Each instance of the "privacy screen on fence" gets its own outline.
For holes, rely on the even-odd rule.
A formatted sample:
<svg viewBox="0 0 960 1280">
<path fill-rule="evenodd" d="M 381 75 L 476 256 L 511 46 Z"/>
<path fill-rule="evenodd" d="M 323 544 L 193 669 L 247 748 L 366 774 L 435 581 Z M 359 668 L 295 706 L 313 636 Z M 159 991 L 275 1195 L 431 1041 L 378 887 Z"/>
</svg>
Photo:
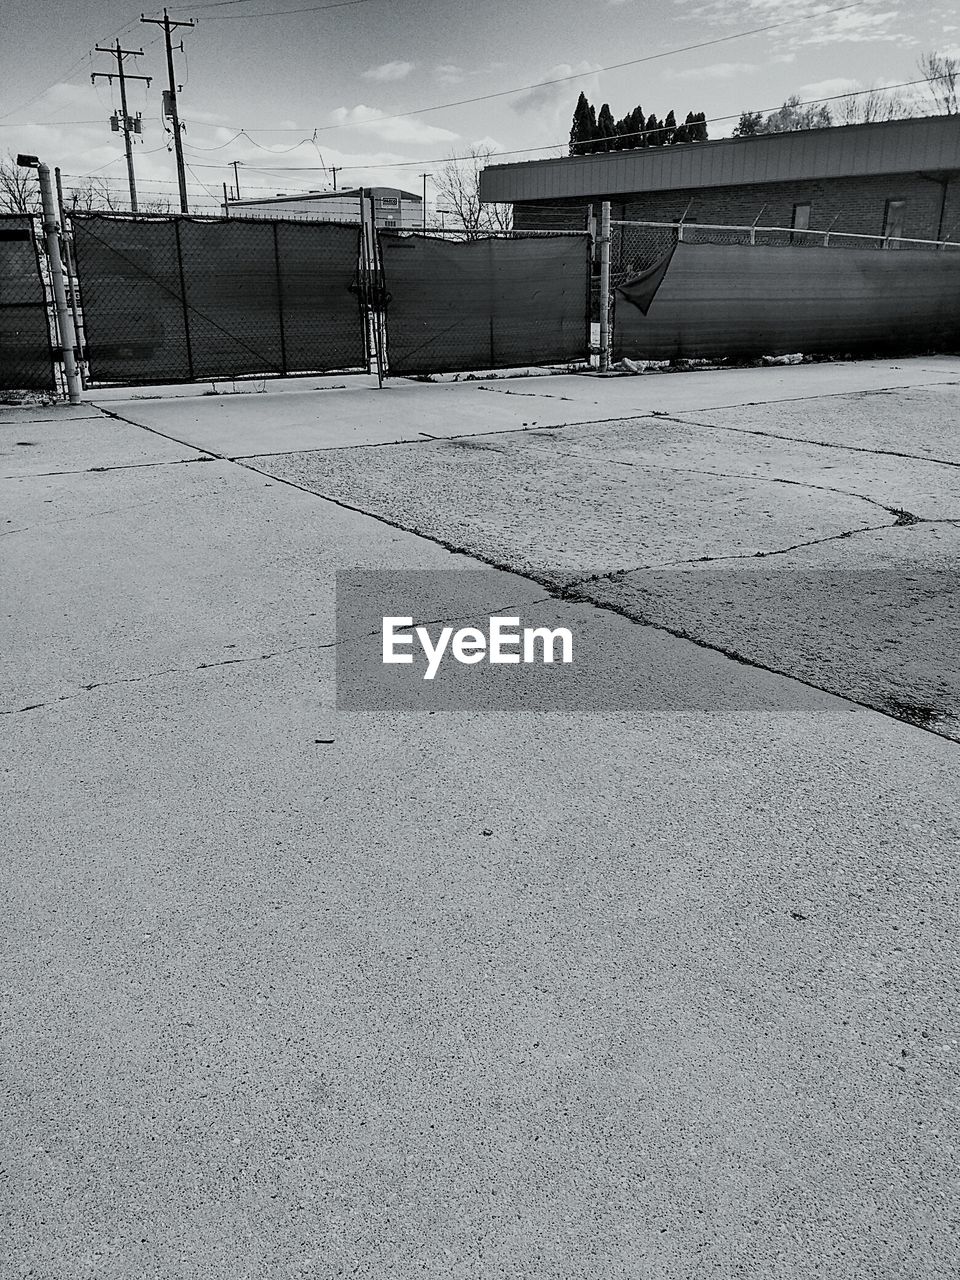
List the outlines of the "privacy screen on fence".
<svg viewBox="0 0 960 1280">
<path fill-rule="evenodd" d="M 531 365 L 586 359 L 589 347 L 589 253 L 587 236 L 539 237 L 452 242 L 425 236 L 408 236 L 380 234 L 385 284 L 390 300 L 387 307 L 388 372 L 396 375 Z"/>
<path fill-rule="evenodd" d="M 243 375 L 301 373 L 360 367 L 365 361 L 364 337 L 355 287 L 359 255 L 359 227 L 317 222 L 191 219 L 187 217 L 141 218 L 76 215 L 73 222 L 90 375 L 95 382 L 132 383 L 202 380 Z"/>
<path fill-rule="evenodd" d="M 877 351 L 911 352 L 952 349 L 960 342 L 960 251 L 907 252 L 834 248 L 790 248 L 679 243 L 651 299 L 652 268 L 632 284 L 625 280 L 615 294 L 614 358 L 648 359 L 745 357 L 794 353 L 867 353 Z"/>
<path fill-rule="evenodd" d="M 46 299 L 33 232 L 32 218 L 18 215 L 0 215 L 0 389 L 53 391 L 56 387 Z"/>
</svg>

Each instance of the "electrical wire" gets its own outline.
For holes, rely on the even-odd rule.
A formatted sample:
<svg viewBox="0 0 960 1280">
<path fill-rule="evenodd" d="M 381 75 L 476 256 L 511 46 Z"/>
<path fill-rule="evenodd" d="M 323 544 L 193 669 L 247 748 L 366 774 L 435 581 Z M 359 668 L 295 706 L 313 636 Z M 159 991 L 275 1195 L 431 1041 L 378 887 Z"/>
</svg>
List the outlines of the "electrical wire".
<svg viewBox="0 0 960 1280">
<path fill-rule="evenodd" d="M 336 165 L 338 171 L 361 170 L 369 171 L 421 165 L 437 165 L 473 159 L 472 155 L 453 155 L 440 159 L 422 159 L 368 164 Z M 807 106 L 892 90 L 930 83 L 936 76 L 885 86 L 881 91 L 874 88 L 800 101 L 798 105 Z M 326 171 L 330 166 L 265 166 L 245 162 L 245 168 L 262 173 L 285 173 Z M 539 151 L 551 151 L 569 144 L 565 140 L 539 146 L 491 153 L 490 160 L 505 156 L 528 154 Z M 716 117 L 711 117 L 703 123 L 714 124 L 740 119 L 742 112 Z M 765 114 L 775 111 L 780 107 L 757 108 L 754 113 Z M 641 136 L 648 131 L 644 129 L 621 137 Z M 241 134 L 252 141 L 244 129 Z M 286 153 L 274 150 L 273 154 L 281 155 Z M 261 150 L 273 150 L 262 146 Z"/>
<path fill-rule="evenodd" d="M 240 130 L 230 139 L 218 145 L 209 147 L 200 146 L 191 142 L 183 140 L 183 146 L 191 151 L 208 152 L 214 152 L 225 148 L 231 145 L 241 137 L 247 136 L 243 130 Z"/>
<path fill-rule="evenodd" d="M 319 127 L 317 133 L 348 127 L 358 127 L 365 124 L 377 124 L 391 120 L 488 101 L 540 88 L 582 79 L 586 76 L 640 65 L 663 58 L 710 47 L 777 29 L 805 20 L 821 20 L 828 15 L 860 7 L 862 0 L 813 13 L 799 14 L 787 19 L 689 45 L 594 69 L 588 72 L 579 72 L 513 88 L 407 111 L 377 116 L 365 121 L 354 121 Z"/>
<path fill-rule="evenodd" d="M 247 21 L 260 18 L 281 18 L 299 14 L 319 12 L 350 7 L 376 2 L 376 0 L 337 0 L 337 3 L 312 6 L 303 8 L 284 10 L 274 10 L 262 12 L 225 15 L 210 15 L 203 21 Z"/>
</svg>

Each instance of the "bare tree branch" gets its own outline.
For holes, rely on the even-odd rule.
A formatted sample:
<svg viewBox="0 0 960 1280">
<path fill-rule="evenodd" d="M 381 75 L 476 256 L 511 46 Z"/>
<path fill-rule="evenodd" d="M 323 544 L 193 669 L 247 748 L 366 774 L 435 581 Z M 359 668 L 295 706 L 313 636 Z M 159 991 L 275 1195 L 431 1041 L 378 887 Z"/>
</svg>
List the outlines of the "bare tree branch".
<svg viewBox="0 0 960 1280">
<path fill-rule="evenodd" d="M 835 103 L 833 108 L 834 122 L 843 125 L 903 119 L 920 113 L 917 103 L 903 94 L 902 90 L 889 90 L 871 86 L 869 91 L 841 99 Z"/>
<path fill-rule="evenodd" d="M 918 61 L 918 66 L 922 73 L 929 81 L 929 90 L 940 112 L 949 115 L 960 114 L 960 59 L 932 51 L 922 55 Z"/>
<path fill-rule="evenodd" d="M 434 178 L 439 203 L 441 199 L 450 212 L 453 224 L 469 240 L 477 239 L 484 235 L 512 230 L 512 205 L 485 204 L 480 201 L 480 174 L 495 152 L 488 146 L 473 147 L 465 158 L 451 157 L 442 167 Z"/>
<path fill-rule="evenodd" d="M 12 154 L 0 160 L 0 212 L 16 214 L 39 214 L 41 210 L 39 186 L 35 170 L 19 167 Z"/>
</svg>

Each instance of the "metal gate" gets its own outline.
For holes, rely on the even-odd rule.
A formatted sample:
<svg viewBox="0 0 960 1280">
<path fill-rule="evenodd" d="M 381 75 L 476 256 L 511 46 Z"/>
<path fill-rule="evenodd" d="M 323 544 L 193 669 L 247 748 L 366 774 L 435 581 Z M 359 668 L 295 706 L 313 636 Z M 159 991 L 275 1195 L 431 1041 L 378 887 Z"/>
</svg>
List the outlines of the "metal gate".
<svg viewBox="0 0 960 1280">
<path fill-rule="evenodd" d="M 49 312 L 32 217 L 19 215 L 0 215 L 0 389 L 30 390 L 50 392 L 56 390 Z"/>
<path fill-rule="evenodd" d="M 358 290 L 360 230 L 356 224 L 164 216 L 94 215 L 72 217 L 90 381 L 102 384 L 164 383 L 252 375 L 269 376 L 366 368 L 366 347 Z"/>
</svg>

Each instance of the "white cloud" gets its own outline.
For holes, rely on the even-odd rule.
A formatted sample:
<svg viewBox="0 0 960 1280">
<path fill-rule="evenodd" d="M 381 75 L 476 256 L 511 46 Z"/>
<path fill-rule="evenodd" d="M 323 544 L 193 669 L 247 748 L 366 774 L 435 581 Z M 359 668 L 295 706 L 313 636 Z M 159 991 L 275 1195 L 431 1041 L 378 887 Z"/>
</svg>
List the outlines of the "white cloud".
<svg viewBox="0 0 960 1280">
<path fill-rule="evenodd" d="M 443 84 L 452 85 L 460 83 L 464 80 L 466 74 L 463 68 L 455 64 L 440 64 L 435 69 L 435 77 L 439 83 Z"/>
<path fill-rule="evenodd" d="M 332 122 L 346 127 L 359 126 L 391 143 L 424 143 L 453 141 L 460 136 L 455 132 L 428 124 L 413 118 L 384 118 L 384 113 L 363 104 L 359 104 L 353 108 L 339 107 L 330 114 Z"/>
<path fill-rule="evenodd" d="M 473 139 L 470 144 L 470 148 L 478 150 L 488 150 L 492 153 L 499 153 L 505 150 L 504 145 L 498 140 L 488 135 L 482 137 Z"/>
<path fill-rule="evenodd" d="M 413 70 L 414 64 L 409 62 L 401 61 L 391 61 L 368 69 L 363 74 L 363 78 L 379 82 L 390 82 L 402 80 Z"/>
<path fill-rule="evenodd" d="M 738 62 L 720 62 L 703 67 L 689 68 L 681 71 L 672 73 L 672 79 L 683 80 L 717 79 L 722 80 L 731 79 L 752 73 L 758 70 L 758 65 L 754 63 Z"/>
<path fill-rule="evenodd" d="M 800 97 L 804 100 L 820 99 L 854 92 L 864 88 L 859 80 L 851 78 L 838 77 L 804 85 L 798 91 Z"/>
<path fill-rule="evenodd" d="M 521 114 L 549 111 L 552 115 L 560 105 L 565 111 L 568 105 L 571 115 L 580 89 L 586 87 L 578 83 L 576 77 L 591 78 L 590 89 L 596 69 L 588 62 L 583 62 L 575 66 L 567 63 L 555 65 L 544 74 L 543 79 L 546 83 L 537 85 L 514 99 L 511 104 L 511 110 Z"/>
<path fill-rule="evenodd" d="M 818 0 L 801 11 L 784 0 L 707 0 L 702 4 L 688 9 L 683 16 L 702 25 L 705 21 L 721 26 L 743 28 L 747 26 L 783 23 L 782 27 L 769 32 L 768 39 L 779 48 L 796 49 L 804 46 L 877 41 L 916 44 L 910 29 L 909 15 L 890 5 L 889 0 L 863 0 L 859 5 L 834 12 L 836 0 Z"/>
</svg>

